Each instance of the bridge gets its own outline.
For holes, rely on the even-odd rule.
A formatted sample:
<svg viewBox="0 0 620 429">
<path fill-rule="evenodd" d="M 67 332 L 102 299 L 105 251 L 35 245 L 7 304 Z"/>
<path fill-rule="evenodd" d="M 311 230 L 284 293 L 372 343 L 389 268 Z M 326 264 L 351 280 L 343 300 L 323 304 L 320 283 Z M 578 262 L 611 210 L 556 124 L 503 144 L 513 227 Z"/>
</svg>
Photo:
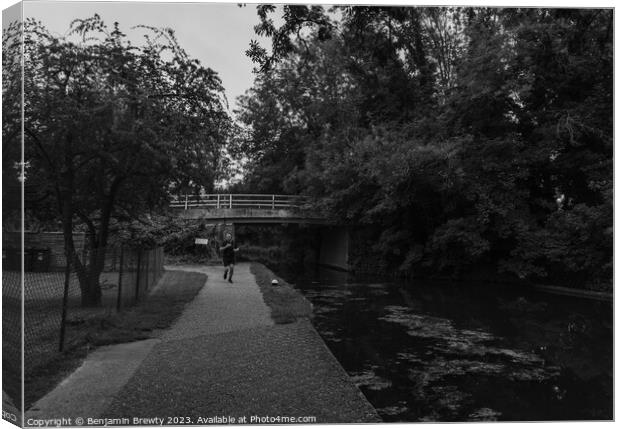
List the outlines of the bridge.
<svg viewBox="0 0 620 429">
<path fill-rule="evenodd" d="M 301 196 L 266 194 L 205 194 L 197 196 L 186 195 L 172 199 L 168 207 L 181 218 L 232 225 L 234 231 L 234 225 L 259 224 L 283 224 L 287 223 L 317 225 L 321 239 L 319 255 L 319 263 L 325 265 L 349 271 L 348 257 L 349 238 L 348 229 L 321 215 L 314 210 L 309 198 Z"/>
<path fill-rule="evenodd" d="M 313 210 L 308 197 L 286 195 L 264 194 L 208 194 L 197 196 L 191 196 L 187 195 L 181 198 L 175 198 L 170 202 L 169 207 L 177 212 L 180 217 L 187 219 L 196 219 L 219 220 L 234 223 L 250 224 L 255 223 L 261 224 L 276 223 L 317 224 L 323 225 L 333 223 Z"/>
</svg>

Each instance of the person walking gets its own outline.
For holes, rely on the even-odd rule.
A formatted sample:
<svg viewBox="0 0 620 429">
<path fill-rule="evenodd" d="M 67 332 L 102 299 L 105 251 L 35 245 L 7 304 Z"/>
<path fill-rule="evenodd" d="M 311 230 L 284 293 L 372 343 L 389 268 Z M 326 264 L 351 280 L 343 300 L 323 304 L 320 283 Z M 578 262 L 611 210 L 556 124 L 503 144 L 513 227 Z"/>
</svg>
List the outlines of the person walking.
<svg viewBox="0 0 620 429">
<path fill-rule="evenodd" d="M 229 231 L 225 236 L 225 240 L 224 245 L 219 249 L 222 253 L 223 261 L 225 267 L 224 276 L 225 281 L 228 278 L 229 283 L 233 283 L 232 278 L 234 271 L 235 257 L 235 253 L 239 251 L 239 248 L 236 248 L 232 236 L 232 235 Z"/>
</svg>

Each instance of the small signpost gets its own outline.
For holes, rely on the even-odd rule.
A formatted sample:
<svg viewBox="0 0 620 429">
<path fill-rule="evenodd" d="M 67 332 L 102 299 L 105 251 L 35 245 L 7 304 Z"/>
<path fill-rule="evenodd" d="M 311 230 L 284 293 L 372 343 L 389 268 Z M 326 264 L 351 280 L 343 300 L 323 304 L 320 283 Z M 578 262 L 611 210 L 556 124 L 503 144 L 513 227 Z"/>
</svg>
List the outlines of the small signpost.
<svg viewBox="0 0 620 429">
<path fill-rule="evenodd" d="M 195 244 L 198 245 L 208 245 L 209 243 L 209 239 L 205 238 L 196 238 L 195 240 Z"/>
</svg>

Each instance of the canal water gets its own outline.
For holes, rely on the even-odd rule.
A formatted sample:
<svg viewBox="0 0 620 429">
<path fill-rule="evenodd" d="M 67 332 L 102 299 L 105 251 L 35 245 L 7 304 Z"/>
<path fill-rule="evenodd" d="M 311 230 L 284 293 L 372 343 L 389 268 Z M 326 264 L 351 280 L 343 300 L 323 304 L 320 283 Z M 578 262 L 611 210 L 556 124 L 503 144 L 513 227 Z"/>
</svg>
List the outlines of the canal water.
<svg viewBox="0 0 620 429">
<path fill-rule="evenodd" d="M 485 285 L 428 283 L 416 281 L 389 283 L 354 280 L 337 271 L 323 270 L 309 277 L 296 279 L 296 286 L 314 305 L 313 323 L 333 353 L 386 422 L 421 421 L 442 421 L 612 419 L 613 403 L 613 316 L 611 304 L 582 299 L 537 293 L 527 290 Z"/>
</svg>

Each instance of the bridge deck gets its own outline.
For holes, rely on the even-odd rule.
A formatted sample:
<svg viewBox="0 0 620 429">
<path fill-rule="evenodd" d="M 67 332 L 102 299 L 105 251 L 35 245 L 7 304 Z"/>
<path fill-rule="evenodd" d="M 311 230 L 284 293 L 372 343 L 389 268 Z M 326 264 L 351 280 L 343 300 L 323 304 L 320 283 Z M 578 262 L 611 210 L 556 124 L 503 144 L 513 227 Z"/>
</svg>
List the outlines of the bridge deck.
<svg viewBox="0 0 620 429">
<path fill-rule="evenodd" d="M 191 197 L 187 196 L 183 199 L 174 199 L 169 207 L 178 212 L 180 217 L 187 219 L 219 220 L 234 223 L 254 224 L 277 223 L 322 224 L 331 224 L 332 222 L 308 208 L 307 199 L 295 196 L 240 194 L 211 194 L 198 197 Z"/>
<path fill-rule="evenodd" d="M 203 195 L 187 195 L 173 199 L 170 204 L 170 208 L 181 208 L 185 209 L 198 208 L 213 208 L 220 209 L 247 208 L 270 209 L 294 209 L 301 208 L 307 201 L 307 197 L 286 195 L 264 194 L 207 194 Z"/>
</svg>

